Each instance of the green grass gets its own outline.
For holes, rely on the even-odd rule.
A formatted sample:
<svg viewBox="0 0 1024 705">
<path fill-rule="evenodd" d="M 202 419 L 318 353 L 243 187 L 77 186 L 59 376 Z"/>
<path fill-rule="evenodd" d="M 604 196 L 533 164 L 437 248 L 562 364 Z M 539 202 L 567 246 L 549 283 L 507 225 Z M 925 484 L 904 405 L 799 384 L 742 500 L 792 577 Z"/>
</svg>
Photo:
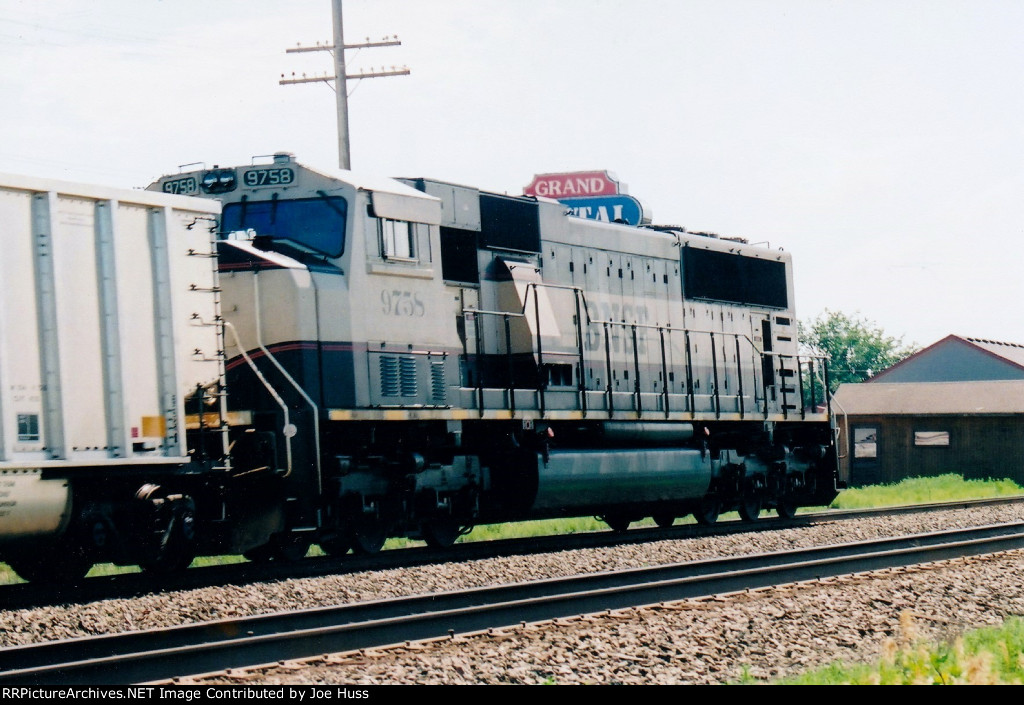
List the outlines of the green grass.
<svg viewBox="0 0 1024 705">
<path fill-rule="evenodd" d="M 918 504 L 998 497 L 1024 494 L 1024 489 L 1010 480 L 966 480 L 961 476 L 952 473 L 933 477 L 909 478 L 890 485 L 878 485 L 842 490 L 830 507 L 840 509 L 874 508 L 907 504 Z"/>
<path fill-rule="evenodd" d="M 843 490 L 830 507 L 838 509 L 867 508 L 1024 494 L 1024 489 L 1009 480 L 965 480 L 954 473 L 936 477 L 908 479 L 898 483 Z M 607 530 L 607 525 L 598 519 L 590 517 L 543 520 L 476 526 L 470 534 L 458 538 L 458 542 L 479 541 L 581 533 Z M 134 567 L 121 567 L 110 564 L 97 564 L 89 573 L 90 577 L 139 571 Z M 246 561 L 241 556 L 216 556 L 196 559 L 192 566 L 218 565 Z M 391 538 L 385 544 L 385 549 L 422 545 L 422 542 L 401 538 Z M 22 581 L 4 564 L 0 563 L 0 584 Z M 654 526 L 653 520 L 648 518 L 632 523 L 633 528 Z M 722 515 L 721 519 L 728 520 L 737 516 L 735 511 Z M 821 510 L 825 507 L 802 507 L 801 512 Z M 680 518 L 676 523 L 693 523 L 692 517 Z M 320 549 L 314 545 L 309 555 L 322 555 Z"/>
<path fill-rule="evenodd" d="M 1018 617 L 1010 618 L 1000 626 L 971 631 L 936 642 L 921 640 L 916 637 L 917 628 L 912 615 L 905 613 L 900 618 L 899 638 L 887 640 L 883 646 L 883 656 L 876 663 L 848 665 L 838 662 L 793 678 L 781 680 L 779 684 L 816 685 L 857 685 L 876 684 L 887 685 L 962 684 L 1021 684 L 1024 680 L 1024 620 Z"/>
</svg>

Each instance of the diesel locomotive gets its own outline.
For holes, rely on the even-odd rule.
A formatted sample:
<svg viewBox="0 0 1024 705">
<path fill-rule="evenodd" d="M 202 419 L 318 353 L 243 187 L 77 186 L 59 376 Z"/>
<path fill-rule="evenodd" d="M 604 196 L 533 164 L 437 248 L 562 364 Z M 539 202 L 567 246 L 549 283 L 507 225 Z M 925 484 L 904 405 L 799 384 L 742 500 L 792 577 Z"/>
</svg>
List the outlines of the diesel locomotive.
<svg viewBox="0 0 1024 705">
<path fill-rule="evenodd" d="M 1 384 L 0 481 L 7 483 L 8 512 L 0 515 L 0 557 L 28 579 L 75 578 L 100 560 L 173 571 L 200 555 L 243 554 L 255 560 L 302 557 L 313 543 L 332 554 L 378 551 L 388 537 L 406 536 L 444 547 L 477 524 L 594 515 L 618 531 L 647 516 L 664 526 L 689 513 L 704 524 L 733 509 L 752 522 L 767 508 L 789 518 L 799 506 L 828 504 L 837 493 L 837 461 L 824 362 L 798 350 L 791 256 L 787 252 L 673 226 L 635 225 L 582 219 L 558 201 L 532 196 L 512 196 L 425 178 L 377 179 L 349 171 L 314 169 L 281 152 L 243 166 L 197 168 L 162 177 L 143 191 L 61 195 L 61 187 L 50 183 L 0 183 L 0 218 L 20 223 L 4 239 L 17 237 L 23 260 L 0 267 L 4 301 L 0 313 Z M 25 364 L 10 362 L 15 341 L 30 341 Z"/>
</svg>

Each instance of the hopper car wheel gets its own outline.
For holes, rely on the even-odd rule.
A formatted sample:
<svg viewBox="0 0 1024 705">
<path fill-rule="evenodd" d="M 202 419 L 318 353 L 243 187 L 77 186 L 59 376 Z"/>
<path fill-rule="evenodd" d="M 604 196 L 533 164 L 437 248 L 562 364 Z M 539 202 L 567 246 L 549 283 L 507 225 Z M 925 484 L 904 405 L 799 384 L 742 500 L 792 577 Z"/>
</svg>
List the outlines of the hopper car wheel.
<svg viewBox="0 0 1024 705">
<path fill-rule="evenodd" d="M 328 555 L 334 557 L 339 557 L 348 553 L 351 548 L 350 542 L 342 537 L 322 540 L 319 544 L 320 548 Z"/>
<path fill-rule="evenodd" d="M 48 583 L 63 584 L 76 582 L 84 578 L 92 566 L 92 561 L 74 551 L 54 548 L 36 553 L 5 557 L 5 561 L 23 579 L 32 583 Z"/>
<path fill-rule="evenodd" d="M 174 495 L 164 499 L 165 514 L 167 522 L 158 541 L 150 549 L 151 553 L 140 562 L 140 567 L 147 572 L 165 574 L 183 570 L 191 564 L 195 557 L 195 504 L 190 498 Z"/>
<path fill-rule="evenodd" d="M 386 532 L 383 526 L 375 523 L 369 523 L 354 527 L 351 531 L 350 536 L 350 542 L 354 553 L 364 555 L 375 554 L 381 550 L 386 540 L 387 536 Z"/>
<path fill-rule="evenodd" d="M 738 511 L 742 520 L 746 522 L 753 522 L 757 520 L 762 510 L 762 502 L 759 497 L 749 496 L 745 496 L 739 501 Z"/>
<path fill-rule="evenodd" d="M 776 509 L 779 518 L 789 520 L 795 518 L 797 510 L 797 505 L 795 501 L 788 499 L 783 499 L 778 502 Z"/>
<path fill-rule="evenodd" d="M 453 545 L 459 537 L 464 533 L 461 526 L 457 522 L 447 520 L 437 520 L 426 522 L 421 526 L 421 534 L 423 539 L 429 547 L 437 549 L 443 548 L 447 548 Z"/>
<path fill-rule="evenodd" d="M 676 517 L 672 514 L 663 514 L 659 513 L 652 516 L 654 521 L 657 526 L 664 529 L 673 526 Z"/>
<path fill-rule="evenodd" d="M 621 515 L 606 515 L 600 518 L 608 525 L 613 532 L 620 533 L 625 532 L 629 527 L 631 523 L 631 518 Z"/>
<path fill-rule="evenodd" d="M 298 561 L 305 557 L 312 543 L 308 538 L 285 534 L 273 536 L 267 544 L 249 550 L 243 553 L 244 557 L 252 562 L 279 561 Z"/>
<path fill-rule="evenodd" d="M 693 511 L 693 515 L 697 523 L 701 525 L 708 526 L 713 525 L 717 520 L 721 510 L 721 506 L 720 502 L 717 498 L 707 497 L 703 497 L 698 503 Z"/>
</svg>

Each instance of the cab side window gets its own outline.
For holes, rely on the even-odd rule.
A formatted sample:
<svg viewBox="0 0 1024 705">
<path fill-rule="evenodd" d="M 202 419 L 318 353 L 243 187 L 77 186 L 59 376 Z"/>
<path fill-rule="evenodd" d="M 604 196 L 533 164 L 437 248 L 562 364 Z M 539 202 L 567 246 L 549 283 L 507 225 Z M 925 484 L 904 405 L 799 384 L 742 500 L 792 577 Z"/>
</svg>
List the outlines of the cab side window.
<svg viewBox="0 0 1024 705">
<path fill-rule="evenodd" d="M 378 235 L 381 257 L 386 260 L 416 260 L 415 231 L 411 222 L 386 219 L 378 219 Z"/>
</svg>

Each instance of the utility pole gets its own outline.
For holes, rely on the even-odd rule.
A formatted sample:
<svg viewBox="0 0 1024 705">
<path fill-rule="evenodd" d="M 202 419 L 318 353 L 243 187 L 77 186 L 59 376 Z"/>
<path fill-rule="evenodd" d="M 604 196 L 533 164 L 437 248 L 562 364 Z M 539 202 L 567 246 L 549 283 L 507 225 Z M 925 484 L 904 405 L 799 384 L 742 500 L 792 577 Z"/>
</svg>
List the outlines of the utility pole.
<svg viewBox="0 0 1024 705">
<path fill-rule="evenodd" d="M 392 67 L 388 70 L 378 70 L 362 71 L 358 74 L 347 74 L 344 50 L 402 45 L 396 37 L 375 42 L 368 40 L 364 43 L 345 45 L 343 31 L 342 0 L 332 0 L 333 24 L 333 44 L 325 45 L 318 44 L 313 47 L 298 47 L 287 49 L 285 53 L 297 53 L 317 51 L 327 51 L 333 54 L 335 69 L 333 77 L 328 75 L 308 77 L 304 74 L 300 77 L 285 78 L 283 74 L 278 84 L 283 85 L 317 82 L 323 82 L 332 86 L 336 93 L 339 160 L 339 167 L 343 169 L 351 169 L 347 80 L 353 80 L 402 75 L 408 75 L 411 71 L 406 67 Z"/>
<path fill-rule="evenodd" d="M 348 123 L 348 105 L 344 40 L 343 29 L 342 0 L 332 0 L 333 29 L 334 45 L 335 49 L 333 53 L 335 63 L 337 116 L 338 143 L 339 155 L 339 167 L 346 170 L 351 169 L 349 128 Z"/>
</svg>

